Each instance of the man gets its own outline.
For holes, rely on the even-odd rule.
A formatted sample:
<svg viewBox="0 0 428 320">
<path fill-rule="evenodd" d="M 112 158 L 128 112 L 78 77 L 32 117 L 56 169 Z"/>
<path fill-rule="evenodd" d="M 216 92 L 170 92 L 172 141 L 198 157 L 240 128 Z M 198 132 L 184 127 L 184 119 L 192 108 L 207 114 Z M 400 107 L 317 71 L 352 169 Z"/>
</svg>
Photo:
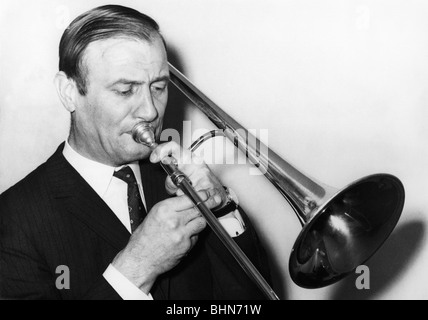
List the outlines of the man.
<svg viewBox="0 0 428 320">
<path fill-rule="evenodd" d="M 193 156 L 172 142 L 161 145 L 154 150 L 135 142 L 132 137 L 132 128 L 140 122 L 150 123 L 159 138 L 168 96 L 169 73 L 165 45 L 156 22 L 135 10 L 119 6 L 103 6 L 89 11 L 76 18 L 65 31 L 60 44 L 60 71 L 54 79 L 60 101 L 71 114 L 70 136 L 49 160 L 16 185 L 0 196 L 0 283 L 1 297 L 8 299 L 262 299 L 263 295 L 244 273 L 210 229 L 206 227 L 206 222 L 187 197 L 175 187 L 159 165 L 159 161 L 170 154 L 177 159 L 179 169 L 189 177 L 202 199 L 218 216 L 225 227 L 262 272 L 267 275 L 266 260 L 250 222 L 244 213 L 233 206 L 234 199 L 205 165 L 192 160 Z M 59 270 L 67 270 L 67 278 L 60 278 Z"/>
</svg>

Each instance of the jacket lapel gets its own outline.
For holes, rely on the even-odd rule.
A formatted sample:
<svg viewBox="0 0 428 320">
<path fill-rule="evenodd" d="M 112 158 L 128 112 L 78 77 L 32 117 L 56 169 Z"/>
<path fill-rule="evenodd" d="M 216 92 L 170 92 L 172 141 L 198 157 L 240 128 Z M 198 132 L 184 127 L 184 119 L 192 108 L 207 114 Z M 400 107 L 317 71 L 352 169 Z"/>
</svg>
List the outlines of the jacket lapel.
<svg viewBox="0 0 428 320">
<path fill-rule="evenodd" d="M 85 224 L 106 241 L 118 250 L 122 250 L 129 241 L 130 234 L 120 221 L 107 205 L 71 165 L 67 162 L 62 153 L 64 146 L 64 142 L 48 161 L 48 175 L 53 196 L 59 203 L 60 207 L 64 208 L 76 218 Z M 158 202 L 168 197 L 164 186 L 166 175 L 160 166 L 152 164 L 148 161 L 141 161 L 140 166 L 143 186 L 147 208 L 147 213 Z M 152 289 L 152 294 L 156 300 L 168 299 L 169 295 L 169 285 L 170 279 L 166 276 L 160 276 Z"/>
<path fill-rule="evenodd" d="M 148 213 L 154 205 L 159 202 L 170 197 L 167 193 L 165 189 L 165 184 L 166 174 L 160 165 L 150 163 L 147 159 L 140 162 L 140 168 L 142 179 L 143 188 L 145 196 L 147 208 Z"/>
<path fill-rule="evenodd" d="M 66 160 L 62 154 L 64 144 L 62 144 L 55 153 L 48 161 L 48 174 L 52 189 L 53 196 L 59 203 L 60 207 L 64 208 L 78 219 L 85 224 L 106 241 L 119 250 L 122 250 L 126 245 L 129 239 L 130 235 L 128 231 L 108 206 L 96 193 L 80 175 Z"/>
</svg>

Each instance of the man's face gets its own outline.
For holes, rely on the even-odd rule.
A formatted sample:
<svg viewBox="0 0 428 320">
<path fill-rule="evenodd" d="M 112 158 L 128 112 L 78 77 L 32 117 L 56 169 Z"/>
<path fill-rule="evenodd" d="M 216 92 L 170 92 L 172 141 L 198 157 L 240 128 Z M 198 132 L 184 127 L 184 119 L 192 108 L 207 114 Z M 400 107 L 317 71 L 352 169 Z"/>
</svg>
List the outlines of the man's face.
<svg viewBox="0 0 428 320">
<path fill-rule="evenodd" d="M 75 120 L 75 132 L 71 139 L 75 147 L 83 155 L 101 163 L 117 166 L 144 158 L 150 154 L 151 150 L 143 145 L 138 144 L 132 139 L 131 130 L 138 122 L 143 121 L 151 122 L 158 137 L 160 133 L 168 96 L 168 89 L 169 71 L 166 52 L 162 41 L 159 37 L 150 42 L 121 38 L 116 38 L 93 42 L 87 47 L 83 59 L 83 64 L 86 68 L 87 92 L 86 96 L 79 96 L 79 102 L 74 114 Z"/>
</svg>

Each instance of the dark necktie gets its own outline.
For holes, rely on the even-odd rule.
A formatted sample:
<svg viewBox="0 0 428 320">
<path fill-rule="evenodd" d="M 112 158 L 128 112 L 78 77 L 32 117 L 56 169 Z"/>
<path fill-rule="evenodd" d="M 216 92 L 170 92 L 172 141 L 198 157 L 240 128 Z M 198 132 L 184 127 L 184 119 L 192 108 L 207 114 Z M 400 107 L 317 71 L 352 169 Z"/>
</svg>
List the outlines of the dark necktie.
<svg viewBox="0 0 428 320">
<path fill-rule="evenodd" d="M 114 173 L 114 176 L 126 182 L 128 186 L 128 209 L 130 217 L 131 229 L 133 234 L 135 230 L 144 219 L 147 213 L 145 208 L 142 202 L 137 182 L 134 174 L 132 170 L 129 166 L 125 166 L 120 170 Z"/>
</svg>

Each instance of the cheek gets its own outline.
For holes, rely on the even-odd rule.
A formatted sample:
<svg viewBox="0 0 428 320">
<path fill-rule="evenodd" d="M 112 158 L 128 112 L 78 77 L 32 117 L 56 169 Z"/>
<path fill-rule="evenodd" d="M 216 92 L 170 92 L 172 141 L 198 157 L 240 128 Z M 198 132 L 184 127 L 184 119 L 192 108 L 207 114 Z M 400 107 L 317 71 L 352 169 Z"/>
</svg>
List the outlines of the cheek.
<svg viewBox="0 0 428 320">
<path fill-rule="evenodd" d="M 96 126 L 101 127 L 105 130 L 107 134 L 120 130 L 121 130 L 122 124 L 127 117 L 130 112 L 126 111 L 130 109 L 126 106 L 117 104 L 113 99 L 109 101 L 98 101 L 97 105 L 98 107 L 94 109 L 93 116 L 93 121 Z"/>
<path fill-rule="evenodd" d="M 167 95 L 165 98 L 156 100 L 156 102 L 155 103 L 159 118 L 160 122 L 163 120 L 167 105 L 168 99 Z"/>
<path fill-rule="evenodd" d="M 161 134 L 160 133 L 162 130 L 164 117 L 166 109 L 167 103 L 167 99 L 163 100 L 165 101 L 158 101 L 158 104 L 156 105 L 157 113 L 158 111 L 157 128 L 157 134 Z"/>
<path fill-rule="evenodd" d="M 154 97 L 153 100 L 159 113 L 159 115 L 163 114 L 165 111 L 166 106 L 168 101 L 169 92 L 167 88 L 166 91 L 164 93 L 157 97 Z"/>
</svg>

